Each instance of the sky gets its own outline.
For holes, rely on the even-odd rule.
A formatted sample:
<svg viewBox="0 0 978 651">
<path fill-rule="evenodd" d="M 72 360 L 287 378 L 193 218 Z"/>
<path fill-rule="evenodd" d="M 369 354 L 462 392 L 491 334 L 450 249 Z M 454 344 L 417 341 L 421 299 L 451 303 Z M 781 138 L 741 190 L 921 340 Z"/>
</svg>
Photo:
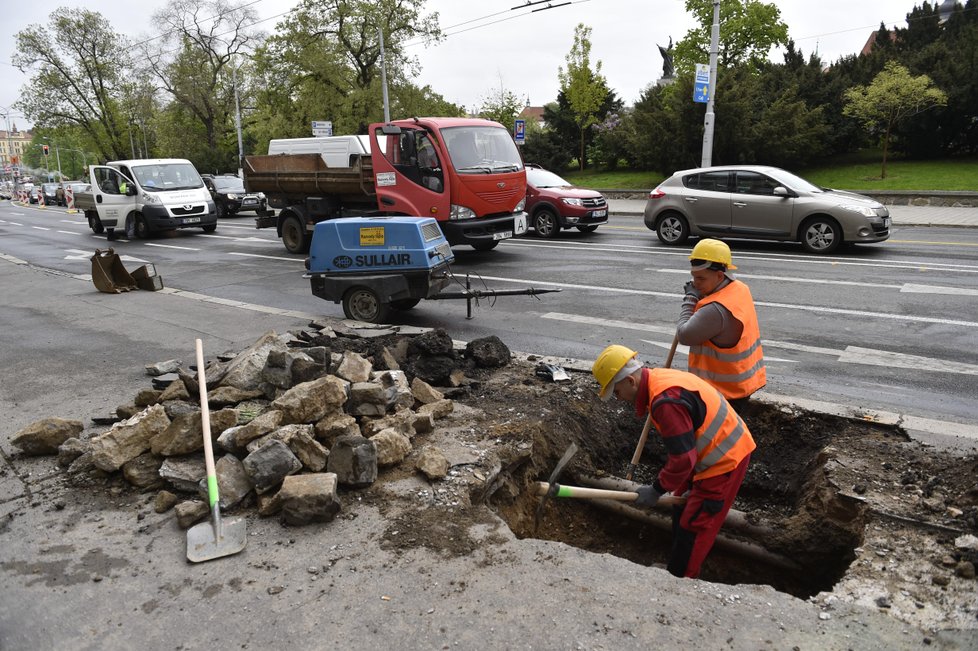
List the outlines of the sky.
<svg viewBox="0 0 978 651">
<path fill-rule="evenodd" d="M 418 58 L 422 71 L 414 83 L 429 85 L 446 99 L 473 111 L 501 88 L 538 107 L 556 99 L 559 87 L 558 72 L 572 46 L 575 26 L 581 22 L 591 27 L 592 62 L 601 61 L 602 71 L 609 85 L 628 106 L 638 100 L 642 90 L 662 75 L 662 61 L 657 45 L 667 46 L 670 36 L 677 43 L 696 24 L 691 14 L 686 13 L 683 0 L 570 0 L 569 4 L 542 11 L 530 12 L 548 3 L 526 7 L 527 0 L 427 0 L 426 9 L 439 12 L 439 23 L 447 38 L 429 47 L 419 44 L 407 51 Z M 797 46 L 806 56 L 816 50 L 827 63 L 860 51 L 872 31 L 882 22 L 889 28 L 906 26 L 905 15 L 924 0 L 774 0 Z M 22 93 L 33 92 L 28 86 L 31 75 L 12 66 L 16 33 L 33 24 L 47 25 L 49 14 L 67 1 L 36 0 L 17 4 L 16 11 L 6 10 L 0 23 L 0 114 L 9 113 L 10 124 L 24 130 L 30 123 L 12 107 Z M 108 18 L 115 31 L 139 40 L 156 34 L 150 17 L 168 3 L 164 0 L 73 0 L 70 6 L 83 6 Z M 298 4 L 297 0 L 243 0 L 251 4 L 263 22 L 257 26 L 269 34 L 289 10 Z M 555 6 L 569 0 L 549 0 Z"/>
</svg>

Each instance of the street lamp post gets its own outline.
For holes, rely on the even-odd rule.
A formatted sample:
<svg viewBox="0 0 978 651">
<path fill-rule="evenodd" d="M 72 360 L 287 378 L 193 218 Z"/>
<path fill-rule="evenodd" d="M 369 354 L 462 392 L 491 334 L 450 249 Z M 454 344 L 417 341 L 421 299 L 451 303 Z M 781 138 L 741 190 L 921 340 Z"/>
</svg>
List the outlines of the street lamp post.
<svg viewBox="0 0 978 651">
<path fill-rule="evenodd" d="M 710 67 L 710 82 L 706 113 L 704 120 L 704 131 L 701 162 L 701 167 L 708 167 L 712 165 L 712 152 L 713 148 L 715 116 L 714 109 L 714 103 L 717 87 L 717 63 L 719 44 L 719 30 L 720 0 L 713 0 L 713 21 L 711 33 L 711 42 L 709 63 Z"/>
</svg>

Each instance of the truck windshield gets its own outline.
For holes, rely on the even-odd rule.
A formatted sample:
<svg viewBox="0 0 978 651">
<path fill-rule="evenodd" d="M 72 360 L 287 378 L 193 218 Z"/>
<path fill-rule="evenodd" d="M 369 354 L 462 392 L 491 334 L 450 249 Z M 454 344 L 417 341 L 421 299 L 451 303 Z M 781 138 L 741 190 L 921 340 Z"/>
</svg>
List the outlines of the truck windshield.
<svg viewBox="0 0 978 651">
<path fill-rule="evenodd" d="M 137 181 L 143 188 L 158 191 L 182 190 L 199 188 L 203 187 L 203 183 L 195 168 L 190 163 L 161 163 L 148 165 L 133 166 L 132 169 Z"/>
<path fill-rule="evenodd" d="M 520 171 L 524 167 L 519 152 L 508 131 L 500 127 L 480 126 L 447 128 L 442 131 L 454 168 L 458 173 L 485 174 Z"/>
</svg>

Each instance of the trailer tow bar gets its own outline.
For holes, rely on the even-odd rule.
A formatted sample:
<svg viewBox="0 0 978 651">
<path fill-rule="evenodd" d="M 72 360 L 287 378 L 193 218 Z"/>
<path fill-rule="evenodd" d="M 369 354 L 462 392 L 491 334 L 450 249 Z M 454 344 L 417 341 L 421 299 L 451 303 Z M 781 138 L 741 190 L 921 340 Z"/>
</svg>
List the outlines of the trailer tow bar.
<svg viewBox="0 0 978 651">
<path fill-rule="evenodd" d="M 442 292 L 430 297 L 428 300 L 466 299 L 467 305 L 467 320 L 472 320 L 472 301 L 487 298 L 494 298 L 500 296 L 506 296 L 525 295 L 530 296 L 563 291 L 559 288 L 536 288 L 532 287 L 523 289 L 471 289 L 470 275 L 466 274 L 465 289 L 462 291 Z"/>
</svg>

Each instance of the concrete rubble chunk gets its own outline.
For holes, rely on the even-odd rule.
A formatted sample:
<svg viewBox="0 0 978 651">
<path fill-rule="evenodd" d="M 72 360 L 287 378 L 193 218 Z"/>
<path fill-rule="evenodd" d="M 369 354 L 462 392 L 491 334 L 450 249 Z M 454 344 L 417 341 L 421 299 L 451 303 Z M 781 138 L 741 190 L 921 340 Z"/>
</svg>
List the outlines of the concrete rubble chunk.
<svg viewBox="0 0 978 651">
<path fill-rule="evenodd" d="M 356 352 L 348 351 L 342 354 L 342 359 L 336 372 L 336 375 L 352 383 L 368 381 L 372 367 L 371 362 Z"/>
<path fill-rule="evenodd" d="M 369 438 L 386 429 L 392 428 L 410 438 L 416 434 L 413 425 L 416 415 L 409 410 L 401 410 L 392 414 L 388 414 L 378 419 L 363 419 L 360 430 L 365 437 Z"/>
<path fill-rule="evenodd" d="M 210 512 L 207 503 L 199 500 L 190 500 L 179 503 L 174 507 L 176 514 L 178 526 L 182 529 L 187 529 L 206 518 Z"/>
<path fill-rule="evenodd" d="M 175 381 L 181 379 L 181 375 L 177 372 L 156 376 L 151 379 L 153 389 L 164 390 Z"/>
<path fill-rule="evenodd" d="M 144 453 L 122 465 L 122 471 L 125 478 L 131 485 L 141 489 L 154 489 L 163 486 L 163 480 L 159 473 L 163 459 L 150 453 Z"/>
<path fill-rule="evenodd" d="M 175 373 L 181 366 L 182 362 L 176 359 L 172 359 L 145 366 L 146 373 L 151 376 L 159 376 L 170 373 Z"/>
<path fill-rule="evenodd" d="M 511 352 L 498 336 L 493 335 L 469 341 L 466 347 L 466 356 L 474 361 L 477 366 L 485 368 L 496 368 L 504 366 L 510 362 Z"/>
<path fill-rule="evenodd" d="M 439 448 L 430 446 L 423 449 L 416 463 L 416 469 L 421 472 L 430 480 L 438 480 L 446 477 L 450 466 L 448 459 Z"/>
<path fill-rule="evenodd" d="M 228 453 L 215 461 L 215 471 L 218 485 L 219 505 L 222 510 L 230 509 L 240 503 L 251 492 L 253 487 L 241 460 Z M 207 479 L 206 476 L 199 481 L 197 491 L 201 498 L 209 502 Z"/>
<path fill-rule="evenodd" d="M 286 350 L 285 346 L 274 331 L 266 333 L 247 349 L 239 353 L 227 366 L 227 371 L 219 385 L 234 387 L 245 390 L 255 390 L 261 388 L 262 380 L 262 371 L 265 366 L 268 355 L 271 350 Z M 208 375 L 208 386 L 212 385 L 209 374 Z"/>
<path fill-rule="evenodd" d="M 166 490 L 160 490 L 154 498 L 154 512 L 159 513 L 165 513 L 174 507 L 179 501 L 179 497 L 175 494 Z"/>
<path fill-rule="evenodd" d="M 184 400 L 175 400 L 161 403 L 163 406 L 168 417 L 171 421 L 182 414 L 199 412 L 199 406 L 195 403 Z"/>
<path fill-rule="evenodd" d="M 411 392 L 406 374 L 400 370 L 373 371 L 370 377 L 370 382 L 378 382 L 385 388 L 388 410 L 404 409 L 413 407 L 415 399 Z"/>
<path fill-rule="evenodd" d="M 345 435 L 361 435 L 361 430 L 355 418 L 343 412 L 339 411 L 327 414 L 315 424 L 315 437 L 328 448 L 332 447 L 336 439 Z"/>
<path fill-rule="evenodd" d="M 84 430 L 84 425 L 81 421 L 52 417 L 36 421 L 17 431 L 10 440 L 11 444 L 21 449 L 23 453 L 30 456 L 49 455 L 59 454 L 59 446 L 69 439 L 77 437 Z"/>
<path fill-rule="evenodd" d="M 453 356 L 454 350 L 454 345 L 452 339 L 445 330 L 439 328 L 419 335 L 410 339 L 408 345 L 408 356 Z"/>
<path fill-rule="evenodd" d="M 222 432 L 217 440 L 220 447 L 232 453 L 244 450 L 249 442 L 261 437 L 278 428 L 282 422 L 283 418 L 282 412 L 278 410 L 271 410 L 259 415 L 244 425 L 230 427 Z"/>
<path fill-rule="evenodd" d="M 962 550 L 971 551 L 973 552 L 978 551 L 978 536 L 971 534 L 966 534 L 956 538 L 954 542 L 956 548 Z"/>
<path fill-rule="evenodd" d="M 325 466 L 329 451 L 314 438 L 314 425 L 291 424 L 280 428 L 248 444 L 248 451 L 252 452 L 269 440 L 276 439 L 285 443 L 301 462 L 304 469 L 313 472 L 320 472 Z"/>
<path fill-rule="evenodd" d="M 412 413 L 411 424 L 412 429 L 417 434 L 426 434 L 434 431 L 434 416 L 430 413 Z"/>
<path fill-rule="evenodd" d="M 84 441 L 80 439 L 72 437 L 67 439 L 58 447 L 57 452 L 58 457 L 57 462 L 60 467 L 69 467 L 73 461 L 84 454 L 90 452 L 90 445 L 88 441 Z"/>
<path fill-rule="evenodd" d="M 285 477 L 298 472 L 302 467 L 301 463 L 284 442 L 272 439 L 243 459 L 244 467 L 257 493 L 264 493 L 279 486 Z"/>
<path fill-rule="evenodd" d="M 276 492 L 270 492 L 257 495 L 257 508 L 259 517 L 268 517 L 276 514 L 280 512 L 282 505 L 279 495 L 280 491 Z"/>
<path fill-rule="evenodd" d="M 144 408 L 155 404 L 159 402 L 162 391 L 154 389 L 143 389 L 137 393 L 134 399 L 134 404 L 139 408 Z"/>
<path fill-rule="evenodd" d="M 327 464 L 327 472 L 336 473 L 338 482 L 342 485 L 354 487 L 368 487 L 377 479 L 377 453 L 375 444 L 370 440 L 358 435 L 347 435 L 337 438 L 330 451 Z"/>
<path fill-rule="evenodd" d="M 381 384 L 373 382 L 356 382 L 350 385 L 350 396 L 346 407 L 348 412 L 355 416 L 381 416 L 387 413 L 387 392 Z"/>
<path fill-rule="evenodd" d="M 392 428 L 388 428 L 369 438 L 373 442 L 376 448 L 378 467 L 386 467 L 396 465 L 402 461 L 412 450 L 411 442 L 408 437 Z"/>
<path fill-rule="evenodd" d="M 454 408 L 454 404 L 452 400 L 448 399 L 445 399 L 435 402 L 423 405 L 418 409 L 418 414 L 429 414 L 436 420 L 444 418 L 451 414 Z"/>
<path fill-rule="evenodd" d="M 292 374 L 291 380 L 293 386 L 301 383 L 313 381 L 322 377 L 328 373 L 328 363 L 324 361 L 316 360 L 312 358 L 299 357 L 293 362 L 291 370 Z"/>
<path fill-rule="evenodd" d="M 263 397 L 265 396 L 264 390 L 260 388 L 252 389 L 242 389 L 230 386 L 220 386 L 208 392 L 208 402 L 209 406 L 217 408 L 233 405 L 245 401 Z"/>
<path fill-rule="evenodd" d="M 319 379 L 297 385 L 272 402 L 272 408 L 280 410 L 283 415 L 283 424 L 294 423 L 313 423 L 319 420 L 328 413 L 337 411 L 344 405 L 347 399 L 348 384 L 335 376 L 326 376 Z"/>
<path fill-rule="evenodd" d="M 203 433 L 201 411 L 182 414 L 173 419 L 168 427 L 159 435 L 153 439 L 151 447 L 153 454 L 166 457 L 186 455 L 203 449 Z M 237 422 L 237 413 L 231 409 L 224 409 L 210 413 L 211 436 L 215 438 Z"/>
<path fill-rule="evenodd" d="M 392 351 L 388 347 L 383 347 L 380 355 L 383 366 L 390 370 L 400 370 L 400 364 Z"/>
<path fill-rule="evenodd" d="M 169 384 L 163 391 L 159 397 L 159 402 L 165 402 L 177 400 L 188 400 L 190 395 L 183 381 L 178 378 Z"/>
<path fill-rule="evenodd" d="M 166 429 L 171 424 L 162 405 L 157 404 L 137 414 L 131 418 L 116 424 L 107 432 L 90 440 L 94 464 L 103 471 L 110 472 L 118 470 L 124 463 L 136 457 L 150 449 L 152 440 Z"/>
<path fill-rule="evenodd" d="M 442 400 L 445 398 L 444 394 L 433 387 L 422 379 L 415 377 L 412 381 L 410 386 L 411 392 L 416 401 L 422 404 L 428 404 Z"/>
<path fill-rule="evenodd" d="M 319 522 L 330 522 L 342 508 L 337 493 L 338 478 L 335 474 L 326 472 L 288 476 L 284 479 L 281 490 L 275 495 L 281 505 L 281 520 L 285 525 L 299 526 Z"/>
<path fill-rule="evenodd" d="M 206 474 L 206 465 L 202 456 L 189 456 L 187 457 L 175 457 L 167 458 L 160 467 L 159 474 L 165 480 L 177 491 L 188 493 L 196 493 L 199 482 Z"/>
</svg>

